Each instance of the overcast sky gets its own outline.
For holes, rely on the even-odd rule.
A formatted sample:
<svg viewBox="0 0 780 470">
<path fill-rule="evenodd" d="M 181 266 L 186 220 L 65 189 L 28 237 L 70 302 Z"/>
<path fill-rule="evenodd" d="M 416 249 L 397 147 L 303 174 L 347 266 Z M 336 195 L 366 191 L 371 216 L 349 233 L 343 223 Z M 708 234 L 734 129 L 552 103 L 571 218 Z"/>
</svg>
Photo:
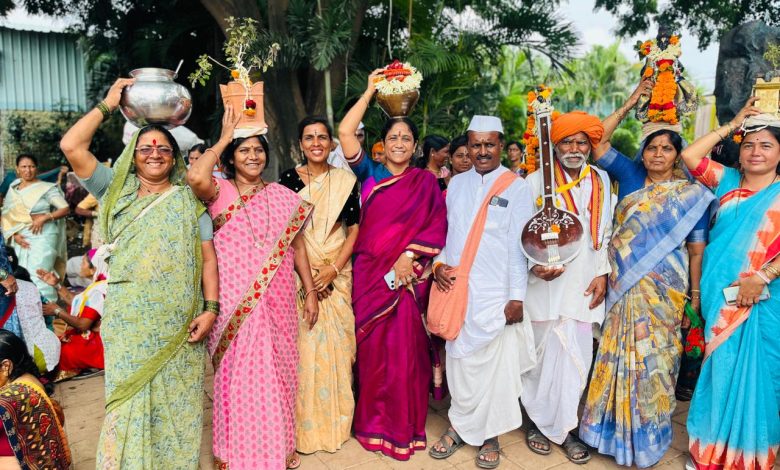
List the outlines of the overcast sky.
<svg viewBox="0 0 780 470">
<path fill-rule="evenodd" d="M 568 2 L 562 2 L 560 13 L 572 22 L 580 34 L 581 46 L 580 50 L 581 54 L 595 44 L 608 45 L 614 41 L 615 36 L 614 32 L 616 22 L 613 16 L 603 10 L 597 13 L 593 11 L 595 0 L 573 0 Z M 696 38 L 689 36 L 686 31 L 682 31 L 682 47 L 683 53 L 681 60 L 686 68 L 688 77 L 709 92 L 714 88 L 715 70 L 717 62 L 718 44 L 712 45 L 704 51 L 699 51 Z M 53 18 L 28 15 L 22 11 L 16 9 L 4 20 L 0 20 L 0 25 L 5 25 L 16 28 L 44 31 L 63 31 L 68 25 L 68 18 Z M 628 38 L 622 41 L 621 49 L 632 62 L 637 60 L 633 47 L 634 43 L 638 40 L 644 40 L 655 36 L 656 32 L 652 31 L 636 37 Z"/>
</svg>

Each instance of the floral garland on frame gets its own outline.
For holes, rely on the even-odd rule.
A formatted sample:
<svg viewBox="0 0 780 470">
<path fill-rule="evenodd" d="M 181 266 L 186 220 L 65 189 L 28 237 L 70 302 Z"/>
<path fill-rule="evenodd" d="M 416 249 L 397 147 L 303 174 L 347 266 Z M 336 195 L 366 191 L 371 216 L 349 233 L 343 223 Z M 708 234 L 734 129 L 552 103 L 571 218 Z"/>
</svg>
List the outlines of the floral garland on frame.
<svg viewBox="0 0 780 470">
<path fill-rule="evenodd" d="M 636 48 L 640 57 L 645 60 L 641 74 L 643 79 L 651 79 L 654 84 L 649 100 L 645 97 L 641 98 L 637 106 L 636 117 L 643 122 L 667 123 L 673 125 L 679 124 L 682 115 L 694 111 L 698 102 L 698 98 L 695 88 L 683 76 L 684 69 L 679 60 L 682 52 L 679 35 L 669 33 L 662 29 L 656 38 L 642 42 L 638 42 Z"/>
</svg>

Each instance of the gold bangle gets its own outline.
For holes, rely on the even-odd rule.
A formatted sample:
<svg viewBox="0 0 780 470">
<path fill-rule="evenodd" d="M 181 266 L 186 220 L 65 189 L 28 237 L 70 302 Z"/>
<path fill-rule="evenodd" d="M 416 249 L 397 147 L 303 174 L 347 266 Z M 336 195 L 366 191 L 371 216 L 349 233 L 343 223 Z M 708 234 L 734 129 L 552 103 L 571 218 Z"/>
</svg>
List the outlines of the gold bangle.
<svg viewBox="0 0 780 470">
<path fill-rule="evenodd" d="M 772 275 L 776 277 L 774 278 L 780 277 L 780 270 L 769 264 L 768 264 L 761 269 L 767 272 L 767 273 Z"/>
<path fill-rule="evenodd" d="M 699 293 L 702 292 L 698 289 L 691 289 L 690 291 L 693 293 Z"/>
<path fill-rule="evenodd" d="M 218 160 L 219 160 L 219 156 L 213 149 L 209 147 L 203 152 L 204 156 L 209 151 L 213 153 L 217 159 Z"/>
<path fill-rule="evenodd" d="M 334 262 L 329 265 L 335 270 L 337 276 L 340 275 L 340 271 Z"/>
<path fill-rule="evenodd" d="M 317 288 L 315 287 L 306 292 L 306 294 L 304 296 L 304 301 L 308 296 L 308 295 L 312 293 L 317 291 Z"/>
</svg>

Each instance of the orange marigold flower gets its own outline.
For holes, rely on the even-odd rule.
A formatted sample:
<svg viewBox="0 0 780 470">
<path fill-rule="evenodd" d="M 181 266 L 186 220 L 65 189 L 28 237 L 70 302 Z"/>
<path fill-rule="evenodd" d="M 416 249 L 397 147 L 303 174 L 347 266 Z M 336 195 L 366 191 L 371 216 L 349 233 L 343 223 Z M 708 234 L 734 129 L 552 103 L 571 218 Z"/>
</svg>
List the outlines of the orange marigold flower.
<svg viewBox="0 0 780 470">
<path fill-rule="evenodd" d="M 741 134 L 735 134 L 732 139 L 735 143 L 739 144 L 741 143 L 743 139 L 743 135 Z"/>
<path fill-rule="evenodd" d="M 232 78 L 236 79 L 239 78 L 240 74 L 241 73 L 237 70 L 231 70 L 231 74 Z"/>
<path fill-rule="evenodd" d="M 247 116 L 251 117 L 255 116 L 257 110 L 249 108 L 243 110 L 243 114 Z"/>
<path fill-rule="evenodd" d="M 673 45 L 675 45 L 679 43 L 679 37 L 676 35 L 672 35 L 669 39 L 669 43 Z"/>
<path fill-rule="evenodd" d="M 650 78 L 654 73 L 653 69 L 649 67 L 646 67 L 643 74 L 643 78 Z"/>
<path fill-rule="evenodd" d="M 553 233 L 560 233 L 561 229 L 559 225 L 556 224 L 552 224 L 550 228 Z"/>
</svg>

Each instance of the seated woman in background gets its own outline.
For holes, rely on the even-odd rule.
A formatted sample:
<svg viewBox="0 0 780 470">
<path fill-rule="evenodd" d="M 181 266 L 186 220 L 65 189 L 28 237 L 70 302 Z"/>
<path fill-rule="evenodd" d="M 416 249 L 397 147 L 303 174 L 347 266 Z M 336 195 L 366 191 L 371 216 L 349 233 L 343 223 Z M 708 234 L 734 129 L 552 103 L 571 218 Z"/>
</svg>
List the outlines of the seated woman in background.
<svg viewBox="0 0 780 470">
<path fill-rule="evenodd" d="M 62 381 L 76 376 L 86 369 L 104 370 L 104 355 L 103 346 L 99 331 L 107 285 L 106 277 L 107 267 L 105 262 L 94 257 L 97 250 L 93 249 L 82 257 L 80 276 L 92 278 L 93 282 L 82 292 L 76 295 L 61 285 L 54 272 L 38 269 L 37 274 L 38 278 L 56 289 L 60 300 L 70 305 L 67 314 L 57 303 L 51 302 L 43 305 L 43 315 L 53 316 L 65 322 L 67 328 L 60 340 L 61 348 L 58 374 L 55 381 Z"/>
<path fill-rule="evenodd" d="M 64 418 L 60 406 L 48 397 L 38 379 L 37 368 L 21 339 L 7 330 L 0 330 L 0 418 L 2 422 L 0 429 L 0 468 L 7 469 L 68 469 L 71 464 L 71 456 L 63 426 Z"/>
<path fill-rule="evenodd" d="M 4 265 L 14 273 L 9 279 L 14 279 L 13 286 L 15 296 L 3 295 L 0 289 L 0 314 L 2 318 L 0 322 L 0 328 L 10 331 L 23 340 L 27 347 L 28 352 L 33 358 L 41 374 L 53 371 L 58 364 L 60 356 L 60 343 L 55 333 L 49 328 L 42 313 L 41 296 L 36 286 L 32 282 L 27 271 L 19 266 L 15 251 L 9 247 L 5 247 L 6 256 L 0 248 L 0 266 Z"/>
</svg>

